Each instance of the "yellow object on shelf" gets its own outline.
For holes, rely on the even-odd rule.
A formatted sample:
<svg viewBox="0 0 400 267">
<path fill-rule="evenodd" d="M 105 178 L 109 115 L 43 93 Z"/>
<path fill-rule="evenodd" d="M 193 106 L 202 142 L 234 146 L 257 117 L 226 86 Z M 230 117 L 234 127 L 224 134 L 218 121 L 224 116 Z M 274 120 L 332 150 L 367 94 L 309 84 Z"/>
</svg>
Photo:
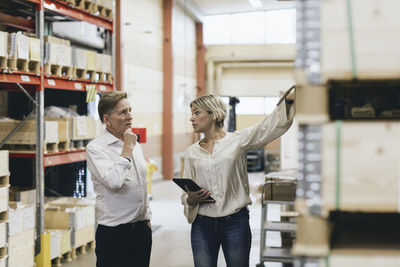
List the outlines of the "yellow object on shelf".
<svg viewBox="0 0 400 267">
<path fill-rule="evenodd" d="M 146 178 L 148 183 L 147 184 L 147 192 L 151 200 L 151 194 L 152 178 L 152 174 L 158 169 L 156 164 L 152 161 L 147 159 L 146 165 L 147 169 L 147 176 Z"/>
</svg>

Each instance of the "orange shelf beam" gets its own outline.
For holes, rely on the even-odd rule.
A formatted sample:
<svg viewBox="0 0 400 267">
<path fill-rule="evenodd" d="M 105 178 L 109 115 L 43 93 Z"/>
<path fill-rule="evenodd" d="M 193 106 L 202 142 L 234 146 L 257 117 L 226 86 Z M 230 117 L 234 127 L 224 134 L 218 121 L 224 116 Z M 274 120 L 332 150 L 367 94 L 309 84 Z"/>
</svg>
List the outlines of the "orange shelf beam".
<svg viewBox="0 0 400 267">
<path fill-rule="evenodd" d="M 2 72 L 4 73 L 0 73 L 0 83 L 16 83 L 25 84 L 40 85 L 40 76 L 35 75 L 37 74 L 19 72 L 7 73 Z"/>
<path fill-rule="evenodd" d="M 85 161 L 86 159 L 86 150 L 82 150 L 70 151 L 51 153 L 44 154 L 44 167 L 48 167 L 53 166 L 67 164 L 76 162 Z M 33 153 L 11 153 L 9 154 L 10 158 L 33 158 L 35 157 L 35 153 L 31 152 Z"/>
<path fill-rule="evenodd" d="M 73 6 L 69 6 L 67 3 L 51 0 L 44 0 L 44 7 L 46 10 L 53 11 L 59 14 L 67 16 L 81 21 L 85 21 L 99 26 L 111 31 L 113 31 L 113 24 L 111 20 L 101 17 L 93 15 L 86 11 Z"/>
</svg>

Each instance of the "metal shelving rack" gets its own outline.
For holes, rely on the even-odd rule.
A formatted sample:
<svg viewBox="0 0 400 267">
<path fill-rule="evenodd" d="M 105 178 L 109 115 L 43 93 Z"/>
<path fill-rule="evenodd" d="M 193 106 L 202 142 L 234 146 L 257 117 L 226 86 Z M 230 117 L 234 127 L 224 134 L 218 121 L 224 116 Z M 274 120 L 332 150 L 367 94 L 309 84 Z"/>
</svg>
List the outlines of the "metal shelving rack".
<svg viewBox="0 0 400 267">
<path fill-rule="evenodd" d="M 276 247 L 267 246 L 266 243 L 267 231 L 273 231 L 290 233 L 294 235 L 297 228 L 296 223 L 292 222 L 276 222 L 268 220 L 268 205 L 271 204 L 285 205 L 290 207 L 294 207 L 294 199 L 288 200 L 266 200 L 264 192 L 265 192 L 267 186 L 275 186 L 283 183 L 279 181 L 266 181 L 262 187 L 261 200 L 262 207 L 261 222 L 260 250 L 260 262 L 256 267 L 265 267 L 264 262 L 268 261 L 275 262 L 288 263 L 292 263 L 295 261 L 295 257 L 290 253 L 290 248 Z M 295 180 L 293 180 L 293 184 L 297 184 Z"/>
<path fill-rule="evenodd" d="M 104 28 L 112 33 L 113 31 L 113 21 L 109 19 L 91 14 L 85 11 L 59 0 L 26 0 L 21 1 L 35 5 L 35 23 L 22 18 L 12 17 L 16 20 L 1 20 L 3 25 L 9 25 L 21 29 L 35 31 L 37 39 L 40 39 L 40 52 L 41 56 L 40 67 L 40 74 L 35 74 L 16 71 L 0 71 L 0 90 L 15 90 L 15 85 L 21 90 L 34 102 L 36 117 L 36 149 L 35 153 L 10 153 L 10 157 L 17 158 L 35 158 L 36 204 L 36 217 L 37 221 L 35 253 L 37 256 L 40 252 L 42 235 L 44 232 L 44 171 L 45 167 L 53 166 L 86 160 L 85 150 L 78 150 L 65 152 L 49 153 L 44 154 L 44 93 L 45 89 L 53 89 L 79 91 L 86 91 L 86 85 L 90 84 L 95 85 L 98 92 L 101 93 L 114 90 L 113 83 L 103 82 L 92 82 L 88 80 L 77 79 L 73 80 L 61 77 L 53 76 L 45 76 L 43 71 L 44 61 L 44 34 L 45 12 L 57 15 L 65 16 L 75 20 L 85 21 Z M 24 119 L 4 140 L 0 140 L 0 147 L 25 123 Z M 35 92 L 35 96 L 33 99 L 24 87 L 26 87 Z M 114 54 L 114 42 L 111 42 L 112 51 Z"/>
</svg>

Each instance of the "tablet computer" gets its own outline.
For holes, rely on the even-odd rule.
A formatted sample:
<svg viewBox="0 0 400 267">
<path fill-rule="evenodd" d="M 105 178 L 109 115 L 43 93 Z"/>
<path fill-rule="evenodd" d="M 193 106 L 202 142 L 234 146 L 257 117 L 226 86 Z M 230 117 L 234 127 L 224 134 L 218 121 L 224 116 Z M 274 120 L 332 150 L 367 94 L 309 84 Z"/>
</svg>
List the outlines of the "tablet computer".
<svg viewBox="0 0 400 267">
<path fill-rule="evenodd" d="M 173 178 L 172 180 L 183 190 L 186 192 L 186 190 L 185 186 L 187 186 L 188 187 L 190 191 L 198 191 L 202 189 L 200 186 L 195 183 L 192 179 L 186 178 Z M 210 195 L 207 199 L 215 201 Z"/>
</svg>

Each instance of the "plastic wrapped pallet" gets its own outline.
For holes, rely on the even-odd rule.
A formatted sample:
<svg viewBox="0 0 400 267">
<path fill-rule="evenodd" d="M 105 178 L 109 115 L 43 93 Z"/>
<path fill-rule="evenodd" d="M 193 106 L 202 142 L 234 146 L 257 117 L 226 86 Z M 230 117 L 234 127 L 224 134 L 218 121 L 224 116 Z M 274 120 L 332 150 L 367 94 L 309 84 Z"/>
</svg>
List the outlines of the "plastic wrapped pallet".
<svg viewBox="0 0 400 267">
<path fill-rule="evenodd" d="M 12 236 L 17 234 L 23 231 L 23 220 L 24 216 L 23 211 L 22 209 L 18 209 L 18 207 L 14 206 L 14 208 L 12 207 L 10 207 L 9 212 L 9 236 Z"/>
<path fill-rule="evenodd" d="M 77 69 L 86 69 L 87 63 L 87 55 L 86 50 L 74 47 L 72 50 L 72 62 L 73 66 Z"/>
<path fill-rule="evenodd" d="M 20 32 L 16 33 L 13 33 L 9 34 L 9 57 L 12 58 L 24 59 L 28 60 L 29 58 L 29 37 L 24 35 Z"/>
<path fill-rule="evenodd" d="M 101 72 L 106 73 L 111 73 L 112 64 L 112 60 L 110 55 L 104 54 L 102 54 L 101 57 Z"/>
<path fill-rule="evenodd" d="M 102 54 L 96 53 L 95 56 L 95 71 L 97 72 L 101 72 L 102 70 Z"/>
<path fill-rule="evenodd" d="M 95 71 L 96 69 L 96 52 L 87 50 L 86 53 L 86 69 L 90 71 Z"/>
<path fill-rule="evenodd" d="M 57 43 L 50 42 L 46 42 L 45 45 L 45 63 L 56 64 L 58 64 L 58 59 L 57 55 L 58 45 Z"/>
<path fill-rule="evenodd" d="M 54 259 L 61 256 L 61 231 L 57 230 L 47 230 L 50 234 L 50 258 L 53 259 Z"/>
<path fill-rule="evenodd" d="M 9 152 L 6 150 L 0 150 L 0 176 L 4 176 L 9 175 Z"/>
<path fill-rule="evenodd" d="M 0 57 L 8 57 L 8 34 L 9 33 L 0 31 Z"/>
<path fill-rule="evenodd" d="M 7 224 L 6 222 L 2 222 L 1 224 L 0 222 L 0 248 L 5 247 L 7 242 L 7 228 L 6 224 Z"/>
<path fill-rule="evenodd" d="M 63 44 L 58 44 L 56 50 L 57 64 L 61 66 L 71 66 L 71 47 Z"/>
<path fill-rule="evenodd" d="M 36 38 L 31 38 L 30 36 L 29 41 L 29 59 L 33 61 L 40 61 L 40 40 Z"/>
</svg>

